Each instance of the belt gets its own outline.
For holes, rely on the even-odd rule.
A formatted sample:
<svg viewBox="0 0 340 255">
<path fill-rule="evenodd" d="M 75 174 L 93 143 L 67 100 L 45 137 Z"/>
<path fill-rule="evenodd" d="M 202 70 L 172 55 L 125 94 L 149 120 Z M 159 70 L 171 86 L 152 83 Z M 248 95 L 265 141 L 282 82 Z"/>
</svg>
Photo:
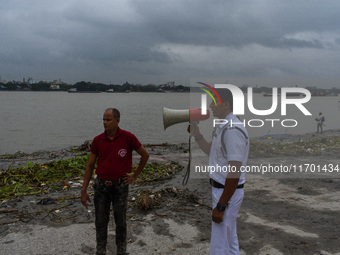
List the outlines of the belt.
<svg viewBox="0 0 340 255">
<path fill-rule="evenodd" d="M 123 183 L 124 179 L 123 181 L 123 177 L 118 179 L 110 180 L 104 180 L 98 177 L 99 181 L 103 183 L 107 186 L 112 186 L 117 185 L 121 183 Z"/>
<path fill-rule="evenodd" d="M 224 188 L 225 186 L 215 181 L 214 179 L 210 178 L 210 183 L 212 187 L 219 188 Z M 241 189 L 244 188 L 244 184 L 241 184 L 237 186 L 237 189 Z"/>
</svg>

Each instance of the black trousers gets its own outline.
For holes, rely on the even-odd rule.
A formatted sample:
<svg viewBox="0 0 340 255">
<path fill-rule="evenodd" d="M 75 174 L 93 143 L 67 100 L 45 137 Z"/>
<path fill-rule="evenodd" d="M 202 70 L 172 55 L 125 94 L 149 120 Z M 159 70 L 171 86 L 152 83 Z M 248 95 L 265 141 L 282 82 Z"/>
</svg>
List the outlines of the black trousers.
<svg viewBox="0 0 340 255">
<path fill-rule="evenodd" d="M 94 195 L 95 217 L 96 234 L 97 248 L 97 254 L 106 254 L 106 250 L 108 230 L 108 226 L 110 214 L 110 210 L 111 202 L 113 208 L 114 218 L 116 226 L 116 239 L 117 253 L 118 255 L 126 253 L 127 243 L 127 237 L 126 214 L 127 209 L 128 185 L 121 183 L 116 185 L 108 186 L 101 181 L 97 178 L 94 185 Z"/>
</svg>

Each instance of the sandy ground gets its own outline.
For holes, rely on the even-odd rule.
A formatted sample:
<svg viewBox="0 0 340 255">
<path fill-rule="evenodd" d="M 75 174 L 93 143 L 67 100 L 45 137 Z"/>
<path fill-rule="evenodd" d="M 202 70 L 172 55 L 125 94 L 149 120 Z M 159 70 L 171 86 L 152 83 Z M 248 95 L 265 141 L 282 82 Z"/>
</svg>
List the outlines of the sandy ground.
<svg viewBox="0 0 340 255">
<path fill-rule="evenodd" d="M 241 254 L 340 254 L 340 172 L 329 173 L 324 173 L 294 177 L 246 173 L 245 198 L 238 217 L 238 231 Z M 185 168 L 172 179 L 145 186 L 131 185 L 130 190 L 128 217 L 128 250 L 129 254 L 148 255 L 181 254 L 185 255 L 209 254 L 211 200 L 208 179 L 190 179 L 187 185 L 183 186 L 182 182 L 185 172 Z M 95 254 L 95 244 L 94 209 L 91 205 L 88 211 L 81 205 L 79 197 L 80 189 L 75 189 L 42 195 L 20 197 L 12 200 L 0 202 L 0 209 L 13 209 L 13 211 L 0 214 L 0 254 Z M 270 164 L 274 165 L 305 164 L 340 164 L 339 151 L 319 156 L 258 158 L 249 160 L 248 165 Z M 170 162 L 175 161 L 187 166 L 188 152 L 180 146 L 161 147 L 148 148 L 151 155 L 150 161 Z M 137 194 L 147 189 L 155 196 L 153 209 L 143 210 L 136 205 Z M 108 254 L 116 254 L 114 245 L 115 229 L 112 217 L 110 223 Z M 302 137 L 289 137 L 290 140 L 315 138 L 315 134 L 307 134 Z M 323 138 L 340 134 L 340 130 L 326 132 Z M 43 204 L 44 201 L 50 201 L 52 204 Z M 0 162 L 4 166 L 7 162 Z"/>
</svg>

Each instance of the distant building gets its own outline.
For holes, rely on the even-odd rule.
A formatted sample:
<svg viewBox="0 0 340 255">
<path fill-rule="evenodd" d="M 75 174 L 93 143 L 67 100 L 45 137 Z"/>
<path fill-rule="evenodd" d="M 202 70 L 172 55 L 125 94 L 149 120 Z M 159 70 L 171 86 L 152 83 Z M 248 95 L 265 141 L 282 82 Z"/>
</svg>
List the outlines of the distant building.
<svg viewBox="0 0 340 255">
<path fill-rule="evenodd" d="M 53 90 L 60 90 L 60 85 L 58 84 L 53 83 L 50 85 L 50 89 Z"/>
<path fill-rule="evenodd" d="M 167 83 L 167 86 L 172 87 L 176 86 L 175 85 L 175 82 L 173 81 L 171 81 Z"/>
<path fill-rule="evenodd" d="M 64 84 L 60 79 L 58 80 L 53 80 L 55 81 L 51 82 L 50 89 L 53 90 L 60 90 L 60 85 Z"/>
</svg>

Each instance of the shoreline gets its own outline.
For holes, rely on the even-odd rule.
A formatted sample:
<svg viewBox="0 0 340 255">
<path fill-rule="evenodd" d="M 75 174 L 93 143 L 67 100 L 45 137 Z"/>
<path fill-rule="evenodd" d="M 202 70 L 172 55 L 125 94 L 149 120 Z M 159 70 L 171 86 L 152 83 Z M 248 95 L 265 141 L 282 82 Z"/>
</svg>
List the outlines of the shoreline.
<svg viewBox="0 0 340 255">
<path fill-rule="evenodd" d="M 18 151 L 14 153 L 8 153 L 0 154 L 0 169 L 4 170 L 10 166 L 15 167 L 26 166 L 29 161 L 35 164 L 35 163 L 39 164 L 44 163 L 51 161 L 76 157 L 87 155 L 89 152 L 91 141 L 86 139 L 83 144 L 70 146 L 69 147 L 56 150 L 38 150 L 34 152 L 29 153 Z M 276 139 L 274 135 L 268 135 L 267 138 L 259 137 L 249 139 L 254 142 L 265 143 L 283 143 L 306 142 L 315 139 L 319 140 L 332 138 L 333 137 L 340 137 L 340 129 L 333 129 L 331 130 L 327 130 L 322 134 L 313 133 L 297 134 L 292 134 L 281 137 L 279 135 Z M 145 144 L 144 146 L 151 149 L 156 148 L 168 147 L 172 151 L 179 147 L 183 149 L 184 151 L 188 150 L 188 145 L 187 141 L 182 143 L 176 143 L 172 144 L 168 143 L 154 144 Z M 156 153 L 162 153 L 161 149 Z"/>
<path fill-rule="evenodd" d="M 330 129 L 325 131 L 321 134 L 314 132 L 309 132 L 301 134 L 287 134 L 283 136 L 279 136 L 275 137 L 275 134 L 271 134 L 250 138 L 251 141 L 270 142 L 276 142 L 278 141 L 287 142 L 306 141 L 312 139 L 316 139 L 329 138 L 335 136 L 340 136 L 340 129 Z M 91 142 L 91 140 L 86 140 L 80 145 L 72 145 L 62 148 L 55 150 L 38 150 L 31 152 L 20 151 L 20 150 L 13 153 L 0 153 L 0 159 L 6 157 L 10 158 L 23 155 L 23 156 L 28 155 L 38 155 L 46 153 L 50 153 L 52 154 L 64 151 L 69 153 L 89 150 Z M 152 144 L 148 143 L 143 145 L 148 147 L 165 146 L 179 145 L 179 146 L 187 144 L 187 142 L 176 143 L 172 143 L 164 142 L 165 143 Z M 46 155 L 43 156 L 46 157 Z"/>
<path fill-rule="evenodd" d="M 340 254 L 340 201 L 340 183 L 339 172 L 334 175 L 320 178 L 275 178 L 250 174 L 246 174 L 245 196 L 238 218 L 238 232 L 241 254 L 324 254 Z M 188 159 L 187 144 L 162 144 L 158 145 L 149 145 L 150 162 L 160 162 L 166 164 L 177 161 L 184 168 L 170 179 L 142 185 L 131 184 L 128 209 L 128 253 L 141 255 L 180 254 L 192 255 L 209 254 L 211 201 L 210 188 L 207 179 L 190 179 L 187 185 L 182 185 Z M 3 254 L 93 254 L 95 250 L 94 207 L 90 206 L 88 211 L 81 205 L 79 197 L 79 187 L 62 191 L 19 197 L 6 201 L 0 201 L 0 209 L 9 209 L 13 212 L 0 213 L 0 241 Z M 250 158 L 247 164 L 252 165 L 264 163 L 271 164 L 286 164 L 339 162 L 338 150 L 324 153 L 318 156 L 310 155 L 279 156 Z M 281 143 L 318 138 L 323 139 L 340 136 L 340 129 L 320 135 L 310 133 L 299 137 L 293 136 L 281 141 Z M 151 209 L 143 210 L 137 204 L 138 198 L 147 191 L 155 198 Z M 109 250 L 114 250 L 115 227 L 111 216 L 109 226 Z M 46 156 L 45 160 L 55 160 L 57 155 L 44 152 L 39 156 L 35 154 L 37 162 L 42 160 L 42 155 Z M 48 204 L 39 203 L 45 198 L 52 198 L 54 203 Z M 30 158 L 18 157 L 23 165 Z M 272 144 L 272 139 L 262 139 L 263 142 Z"/>
</svg>

